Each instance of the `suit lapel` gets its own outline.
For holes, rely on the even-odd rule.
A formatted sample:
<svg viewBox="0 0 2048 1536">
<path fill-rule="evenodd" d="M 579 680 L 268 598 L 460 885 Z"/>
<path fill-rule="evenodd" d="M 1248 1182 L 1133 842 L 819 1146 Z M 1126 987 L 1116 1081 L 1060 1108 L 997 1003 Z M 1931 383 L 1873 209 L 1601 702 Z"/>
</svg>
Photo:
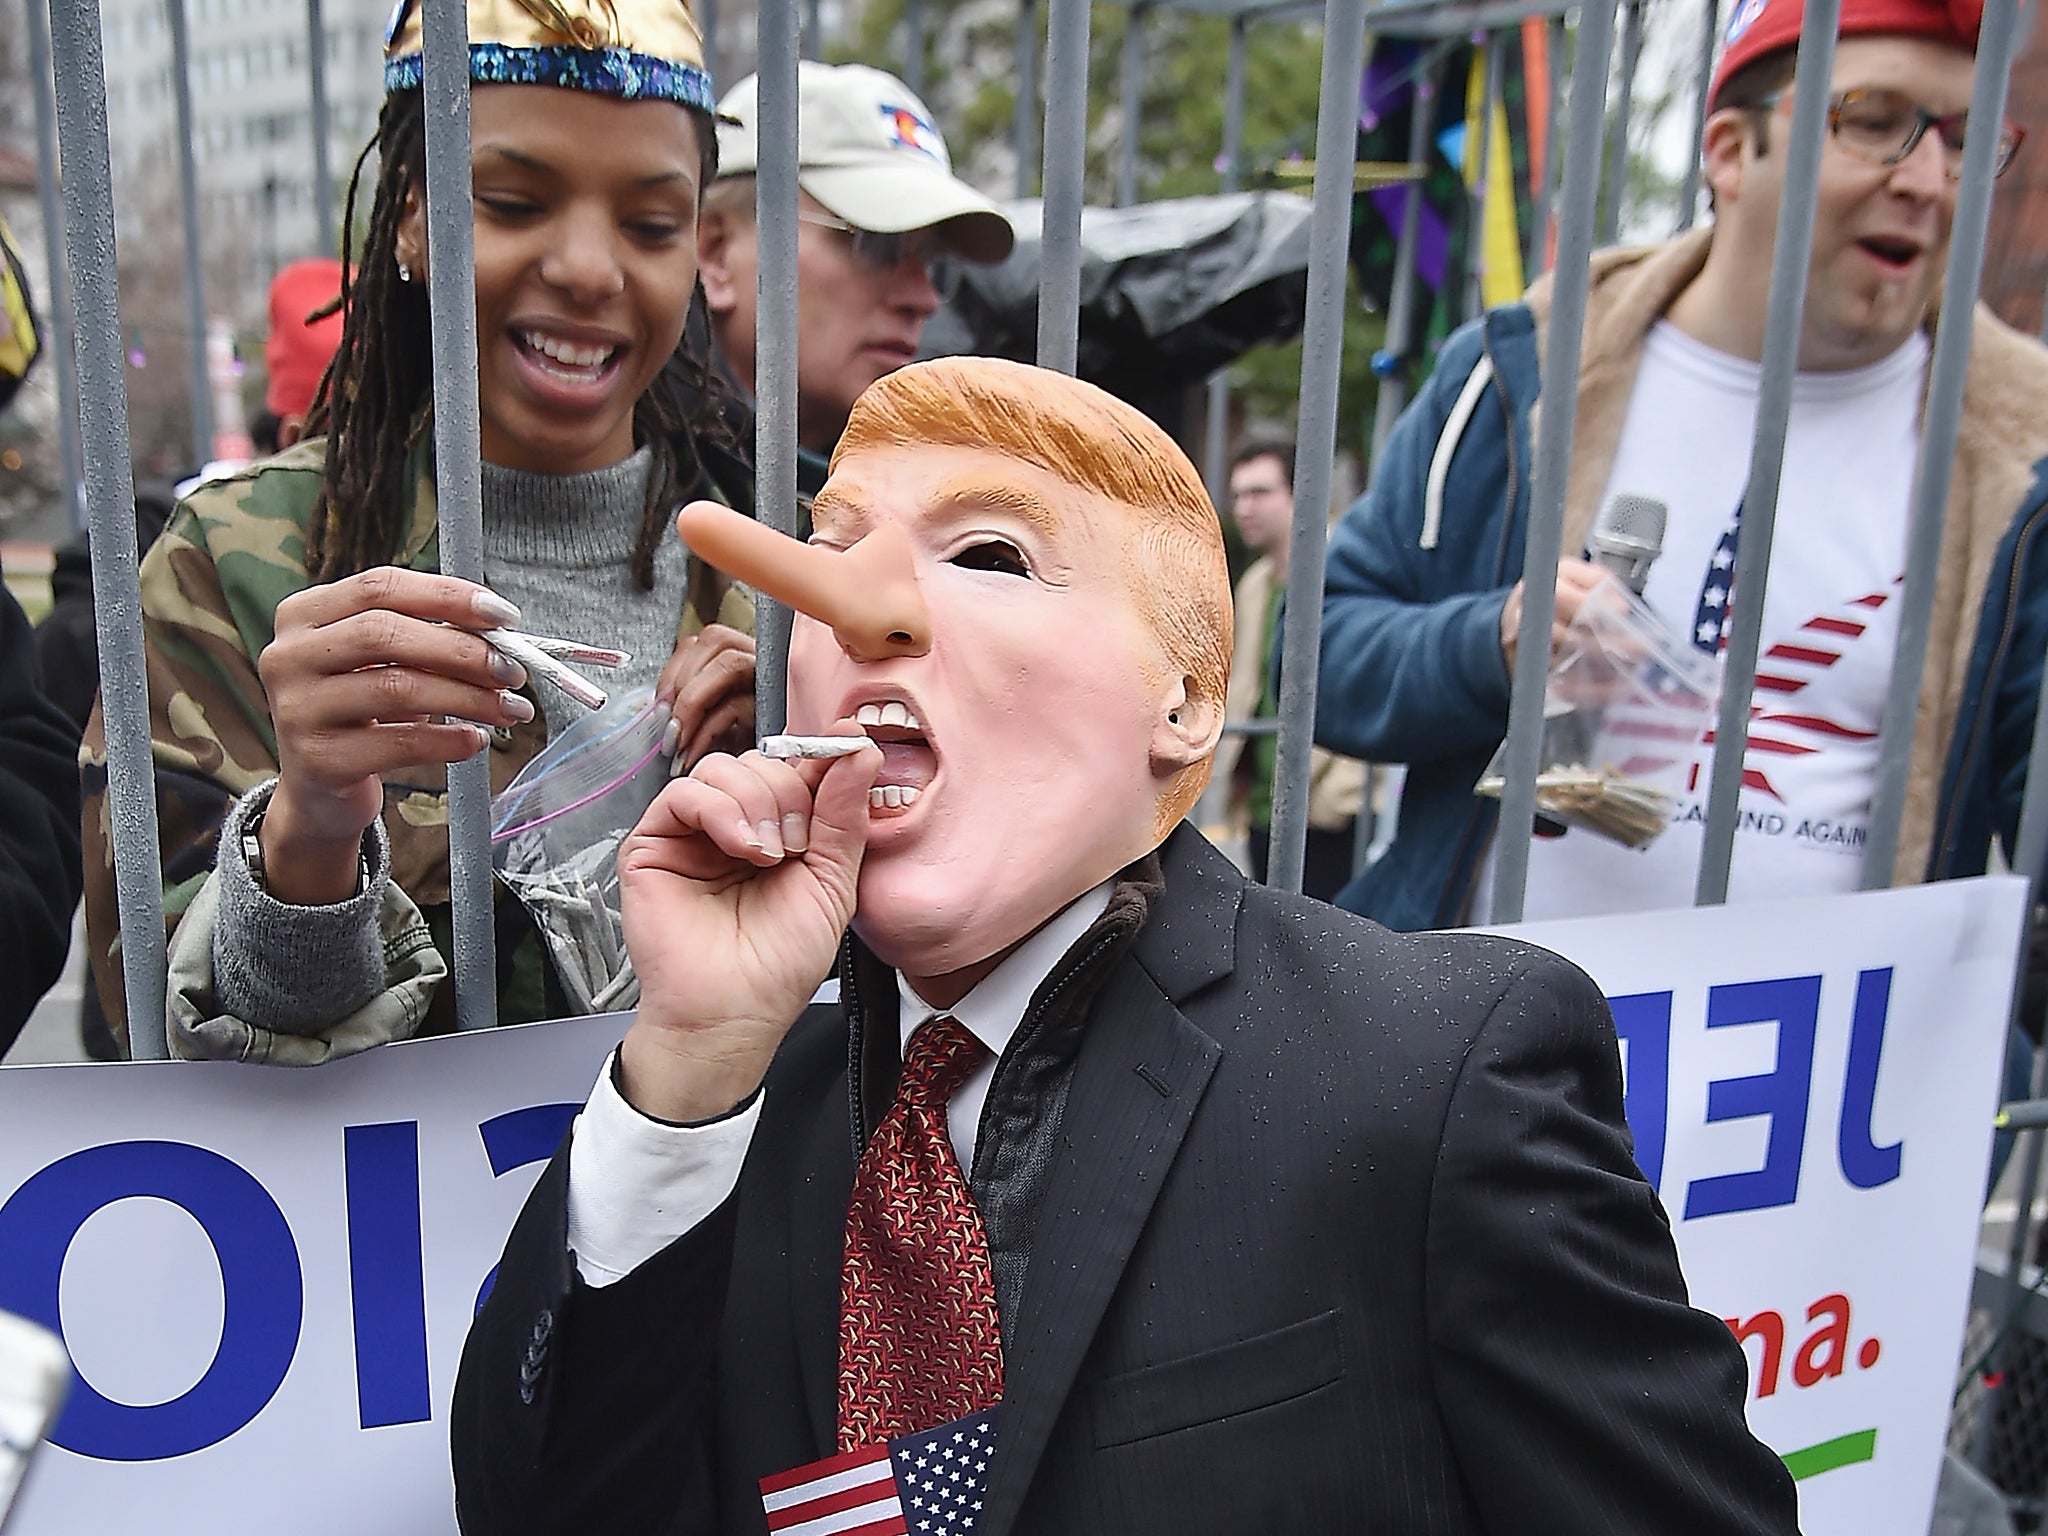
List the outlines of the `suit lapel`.
<svg viewBox="0 0 2048 1536">
<path fill-rule="evenodd" d="M 806 1402 L 822 1457 L 836 1452 L 837 1359 L 843 1238 L 854 1167 L 847 1123 L 839 1114 L 817 1115 L 810 1133 L 813 1144 L 798 1166 L 810 1172 L 793 1190 L 791 1271 L 792 1322 Z"/>
<path fill-rule="evenodd" d="M 1060 1153 L 1044 1198 L 1007 1369 L 1000 1451 L 994 1461 L 980 1530 L 987 1536 L 1006 1536 L 1017 1517 L 1051 1432 L 1222 1051 L 1220 1045 L 1192 1025 L 1137 966 L 1126 963 L 1105 988 L 1090 1017 L 1063 1119 Z"/>
</svg>

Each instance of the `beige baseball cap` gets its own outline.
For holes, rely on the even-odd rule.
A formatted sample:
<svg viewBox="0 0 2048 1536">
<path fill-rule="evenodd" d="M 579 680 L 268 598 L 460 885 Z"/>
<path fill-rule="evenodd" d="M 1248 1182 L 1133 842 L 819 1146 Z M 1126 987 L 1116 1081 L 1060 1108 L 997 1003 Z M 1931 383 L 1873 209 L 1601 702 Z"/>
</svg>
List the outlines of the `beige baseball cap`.
<svg viewBox="0 0 2048 1536">
<path fill-rule="evenodd" d="M 968 260 L 992 263 L 1006 258 L 1015 243 L 1013 227 L 992 202 L 952 174 L 950 156 L 926 106 L 897 77 L 859 64 L 833 66 L 805 60 L 799 64 L 799 182 L 802 189 L 845 223 L 880 233 L 900 233 L 939 226 L 952 249 Z M 753 174 L 758 166 L 757 76 L 749 76 L 731 89 L 718 106 L 719 177 Z"/>
</svg>

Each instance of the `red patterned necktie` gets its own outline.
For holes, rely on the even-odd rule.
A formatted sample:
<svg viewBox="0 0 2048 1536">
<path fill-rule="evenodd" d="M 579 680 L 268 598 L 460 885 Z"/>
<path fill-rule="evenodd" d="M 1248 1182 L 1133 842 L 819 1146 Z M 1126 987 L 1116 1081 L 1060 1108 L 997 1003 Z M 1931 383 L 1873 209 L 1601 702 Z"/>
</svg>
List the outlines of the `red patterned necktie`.
<svg viewBox="0 0 2048 1536">
<path fill-rule="evenodd" d="M 993 1276 L 985 1231 L 947 1132 L 947 1101 L 987 1051 L 957 1020 L 939 1015 L 912 1032 L 895 1098 L 860 1158 L 850 1201 L 843 1259 L 839 1389 L 839 1447 L 843 1452 L 952 1421 L 997 1403 L 1003 1394 L 1003 1361 Z"/>
</svg>

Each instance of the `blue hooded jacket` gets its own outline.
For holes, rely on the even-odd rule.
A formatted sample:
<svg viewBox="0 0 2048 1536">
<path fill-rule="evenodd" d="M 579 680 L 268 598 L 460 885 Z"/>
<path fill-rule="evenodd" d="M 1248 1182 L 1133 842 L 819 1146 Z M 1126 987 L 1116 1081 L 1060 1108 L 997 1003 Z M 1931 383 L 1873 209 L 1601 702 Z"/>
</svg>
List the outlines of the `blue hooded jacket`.
<svg viewBox="0 0 2048 1536">
<path fill-rule="evenodd" d="M 1408 764 L 1395 836 L 1383 855 L 1340 892 L 1338 903 L 1401 930 L 1456 926 L 1469 920 L 1475 880 L 1497 821 L 1498 801 L 1473 795 L 1473 786 L 1506 732 L 1511 681 L 1499 640 L 1503 604 L 1522 572 L 1547 286 L 1523 303 L 1494 310 L 1451 335 L 1426 383 L 1390 433 L 1369 490 L 1340 520 L 1328 553 L 1315 734 L 1318 745 L 1372 761 Z M 2048 352 L 1978 308 L 1944 536 L 1936 617 L 1921 694 L 1895 883 L 1983 873 L 1994 832 L 2010 852 L 2016 832 L 2048 628 L 2048 540 L 2040 537 L 2048 504 Z M 1568 502 L 1566 551 L 1576 554 L 1611 460 L 1644 334 L 1703 263 L 1709 230 L 1663 246 L 1596 256 Z"/>
</svg>

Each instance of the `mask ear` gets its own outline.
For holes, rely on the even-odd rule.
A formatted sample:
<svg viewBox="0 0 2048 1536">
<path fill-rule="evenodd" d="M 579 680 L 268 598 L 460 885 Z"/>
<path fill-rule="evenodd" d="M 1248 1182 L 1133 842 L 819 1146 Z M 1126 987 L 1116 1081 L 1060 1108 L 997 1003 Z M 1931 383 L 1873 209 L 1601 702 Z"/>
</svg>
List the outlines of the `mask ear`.
<svg viewBox="0 0 2048 1536">
<path fill-rule="evenodd" d="M 1175 679 L 1155 727 L 1150 756 L 1153 775 L 1166 779 L 1211 757 L 1222 734 L 1223 719 L 1222 702 L 1191 694 L 1191 678 L 1183 676 Z"/>
</svg>

